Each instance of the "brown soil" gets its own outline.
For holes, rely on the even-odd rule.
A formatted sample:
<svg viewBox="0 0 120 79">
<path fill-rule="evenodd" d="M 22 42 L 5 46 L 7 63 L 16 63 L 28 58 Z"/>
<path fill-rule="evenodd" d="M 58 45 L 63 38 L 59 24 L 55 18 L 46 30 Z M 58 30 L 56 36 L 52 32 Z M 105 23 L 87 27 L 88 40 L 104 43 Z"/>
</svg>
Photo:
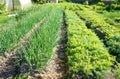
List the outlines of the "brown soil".
<svg viewBox="0 0 120 79">
<path fill-rule="evenodd" d="M 30 30 L 21 40 L 20 38 L 20 42 L 19 42 L 15 45 L 13 49 L 11 49 L 7 52 L 4 53 L 4 56 L 0 56 L 0 79 L 9 79 L 10 77 L 14 77 L 15 75 L 19 73 L 19 67 L 18 69 L 15 65 L 15 60 L 17 56 L 18 58 L 18 51 L 23 47 L 27 47 L 28 46 L 27 42 L 28 44 L 28 39 L 30 38 L 32 33 L 38 29 L 40 25 L 44 22 L 45 18 L 44 18 L 31 29 L 33 30 Z"/>
<path fill-rule="evenodd" d="M 102 32 L 97 29 L 95 29 L 95 33 L 99 38 L 104 40 L 105 38 Z"/>
<path fill-rule="evenodd" d="M 105 79 L 115 79 L 114 74 L 113 73 L 109 73 L 107 74 Z"/>
</svg>

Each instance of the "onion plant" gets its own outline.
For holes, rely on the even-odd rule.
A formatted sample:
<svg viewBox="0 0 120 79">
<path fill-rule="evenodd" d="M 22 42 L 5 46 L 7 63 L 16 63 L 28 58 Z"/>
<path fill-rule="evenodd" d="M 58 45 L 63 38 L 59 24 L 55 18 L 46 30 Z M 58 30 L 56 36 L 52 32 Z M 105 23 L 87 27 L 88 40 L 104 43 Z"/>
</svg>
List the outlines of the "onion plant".
<svg viewBox="0 0 120 79">
<path fill-rule="evenodd" d="M 9 49 L 10 49 L 15 46 L 16 43 L 19 42 L 20 38 L 24 37 L 24 36 L 28 31 L 32 29 L 32 28 L 35 24 L 36 23 L 40 21 L 48 14 L 51 9 L 52 8 L 47 6 L 41 9 L 38 9 L 38 11 L 36 11 L 33 13 L 26 16 L 24 16 L 26 17 L 17 23 L 19 24 L 15 27 L 11 28 L 7 30 L 6 30 L 0 34 L 0 53 L 2 53 L 8 50 Z"/>
<path fill-rule="evenodd" d="M 33 33 L 31 38 L 29 40 L 29 46 L 27 48 L 23 48 L 21 53 L 21 50 L 19 53 L 21 56 L 22 62 L 27 63 L 31 69 L 40 69 L 41 67 L 41 66 L 45 65 L 48 60 L 48 58 L 49 60 L 53 49 L 57 43 L 56 40 L 58 36 L 58 32 L 60 29 L 62 21 L 62 10 L 59 8 L 54 8 L 50 13 L 43 25 L 41 25 L 39 29 L 34 33 Z"/>
</svg>

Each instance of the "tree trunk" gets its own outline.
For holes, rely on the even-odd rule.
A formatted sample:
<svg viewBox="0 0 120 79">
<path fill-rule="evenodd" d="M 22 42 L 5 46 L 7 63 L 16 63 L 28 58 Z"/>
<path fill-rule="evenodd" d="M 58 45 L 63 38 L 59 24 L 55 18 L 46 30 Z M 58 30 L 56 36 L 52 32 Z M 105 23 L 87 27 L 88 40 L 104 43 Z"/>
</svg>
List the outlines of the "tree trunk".
<svg viewBox="0 0 120 79">
<path fill-rule="evenodd" d="M 8 11 L 13 10 L 13 4 L 12 0 L 6 0 L 6 10 Z"/>
</svg>

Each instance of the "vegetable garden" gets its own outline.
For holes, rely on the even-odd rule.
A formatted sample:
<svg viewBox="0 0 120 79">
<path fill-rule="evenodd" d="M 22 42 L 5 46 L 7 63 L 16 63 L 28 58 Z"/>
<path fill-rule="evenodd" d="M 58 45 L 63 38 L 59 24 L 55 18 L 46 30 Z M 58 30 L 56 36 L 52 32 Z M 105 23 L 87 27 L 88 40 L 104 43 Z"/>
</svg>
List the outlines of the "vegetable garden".
<svg viewBox="0 0 120 79">
<path fill-rule="evenodd" d="M 18 12 L 19 15 L 7 21 L 7 23 L 0 25 L 0 78 L 3 79 L 60 79 L 115 79 L 120 79 L 120 30 L 119 25 L 120 19 L 119 21 L 120 16 L 113 11 L 116 17 L 108 15 L 112 13 L 112 12 L 107 11 L 101 4 L 92 6 L 72 3 L 60 3 L 58 4 L 53 4 L 35 5 L 30 8 L 23 10 Z M 13 22 L 11 25 L 11 21 Z M 119 10 L 116 11 L 120 12 Z"/>
</svg>

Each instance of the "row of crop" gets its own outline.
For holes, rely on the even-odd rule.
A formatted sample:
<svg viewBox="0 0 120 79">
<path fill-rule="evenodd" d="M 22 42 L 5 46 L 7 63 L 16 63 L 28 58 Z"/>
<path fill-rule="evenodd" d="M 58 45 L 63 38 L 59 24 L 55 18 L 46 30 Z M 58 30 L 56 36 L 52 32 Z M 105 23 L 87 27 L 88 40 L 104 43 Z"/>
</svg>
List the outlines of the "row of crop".
<svg viewBox="0 0 120 79">
<path fill-rule="evenodd" d="M 81 5 L 81 4 L 63 4 L 64 5 L 64 9 L 66 9 L 66 10 L 72 10 L 72 11 L 84 11 L 87 10 L 89 15 L 90 14 L 90 15 L 96 15 L 97 14 L 98 17 L 97 18 L 100 18 L 105 21 L 104 22 L 106 22 L 107 24 L 109 24 L 109 25 L 113 25 L 114 27 L 119 28 L 119 24 L 116 23 L 115 21 L 119 21 L 119 18 L 116 18 L 115 16 L 117 16 L 118 17 L 120 15 L 116 14 L 117 12 L 107 12 L 107 11 L 100 11 L 100 14 L 98 14 L 95 11 L 92 11 L 93 9 L 91 9 L 91 6 L 88 5 Z M 112 17 L 113 18 L 114 17 L 115 19 L 114 20 L 109 17 Z M 69 5 L 68 7 L 67 5 Z M 72 5 L 70 6 L 70 5 Z M 89 12 L 89 11 L 91 11 Z M 99 11 L 98 12 L 99 13 Z M 107 16 L 109 16 L 107 17 Z M 119 12 L 119 11 L 118 12 Z M 84 13 L 83 13 L 84 14 Z M 86 14 L 87 14 L 87 13 Z M 102 13 L 102 14 L 101 13 Z M 111 15 L 110 15 L 111 14 Z M 99 16 L 98 15 L 99 15 Z M 84 19 L 84 18 L 83 19 Z"/>
<path fill-rule="evenodd" d="M 17 26 L 18 21 L 23 21 L 21 20 L 27 16 L 27 18 L 29 14 L 30 16 L 30 14 L 35 12 L 36 11 L 37 11 L 43 7 L 44 6 L 33 5 L 33 6 L 27 9 L 21 10 L 22 9 L 18 10 L 17 10 L 14 12 L 12 13 L 15 13 L 16 16 L 12 17 L 8 17 L 8 14 L 13 14 L 11 13 L 6 13 L 6 15 L 2 15 L 0 16 L 1 18 L 0 24 L 1 22 L 0 27 L 0 33 L 4 31 L 5 30 L 6 30 L 15 26 Z M 3 17 L 3 18 L 2 19 L 2 17 Z M 5 19 L 7 20 L 4 20 Z"/>
<path fill-rule="evenodd" d="M 118 20 L 119 18 L 118 19 L 119 15 L 119 11 L 113 11 L 109 12 L 103 9 L 102 10 L 96 9 L 96 7 L 100 7 L 101 6 L 91 5 L 93 6 L 85 5 L 83 6 L 88 9 L 90 12 L 91 10 L 96 12 L 99 13 L 100 16 L 105 18 L 104 19 L 104 20 L 111 25 L 113 25 L 117 27 L 120 26 L 115 22 L 117 18 Z M 104 5 L 104 7 L 105 7 L 105 6 Z"/>
<path fill-rule="evenodd" d="M 101 32 L 102 34 L 101 35 L 103 38 L 106 45 L 109 49 L 109 52 L 114 55 L 117 56 L 117 61 L 120 61 L 120 30 L 116 28 L 117 27 L 110 25 L 108 22 L 107 24 L 103 17 L 93 11 L 88 11 L 88 9 L 86 9 L 82 11 L 77 11 L 77 13 L 82 19 L 86 20 L 86 22 L 87 26 L 94 30 L 95 31 L 96 30 Z"/>
<path fill-rule="evenodd" d="M 80 5 L 82 4 L 69 3 L 64 3 L 56 5 L 59 6 L 64 10 L 73 10 L 73 11 L 85 9 L 83 8 L 85 7 Z"/>
<path fill-rule="evenodd" d="M 18 59 L 16 59 L 16 62 L 19 66 L 20 68 L 21 64 L 25 64 L 26 63 L 29 67 L 31 69 L 40 69 L 41 67 L 41 66 L 45 65 L 48 60 L 48 58 L 49 60 L 52 52 L 53 47 L 54 48 L 57 43 L 56 38 L 57 40 L 59 29 L 60 31 L 62 20 L 62 16 L 63 14 L 61 9 L 59 8 L 54 8 L 54 10 L 53 8 L 49 14 L 50 16 L 47 17 L 45 22 L 40 26 L 36 32 L 32 34 L 30 40 L 29 38 L 29 43 L 27 48 L 24 48 L 24 46 L 21 50 L 20 48 L 19 54 L 21 55 L 20 58 Z M 22 63 L 19 62 L 19 59 L 21 59 L 20 60 Z"/>
<path fill-rule="evenodd" d="M 103 44 L 95 34 L 85 26 L 85 23 L 81 20 L 79 18 L 74 12 L 66 10 L 65 12 L 67 28 L 68 34 L 67 51 L 66 53 L 68 57 L 68 63 L 69 71 L 75 73 L 83 73 L 84 78 L 86 75 L 86 77 L 91 76 L 96 79 L 96 78 L 101 77 L 103 77 L 103 73 L 104 75 L 108 70 L 109 72 L 113 63 L 111 62 L 114 60 L 109 54 L 107 50 Z"/>
<path fill-rule="evenodd" d="M 34 5 L 29 8 L 23 9 L 25 10 L 19 9 L 21 10 L 16 10 L 16 12 L 17 16 L 15 17 L 17 21 L 22 19 L 23 18 L 27 15 L 29 15 L 43 8 L 45 6 L 43 5 Z"/>
<path fill-rule="evenodd" d="M 23 19 L 18 22 L 18 25 L 12 28 L 8 29 L 4 31 L 0 34 L 0 53 L 2 53 L 15 46 L 15 45 L 20 39 L 21 38 L 31 29 L 32 29 L 32 28 L 35 24 L 36 23 L 43 19 L 50 11 L 51 9 L 50 5 L 49 7 L 45 7 L 37 11 L 32 14 L 28 15 Z"/>
</svg>

